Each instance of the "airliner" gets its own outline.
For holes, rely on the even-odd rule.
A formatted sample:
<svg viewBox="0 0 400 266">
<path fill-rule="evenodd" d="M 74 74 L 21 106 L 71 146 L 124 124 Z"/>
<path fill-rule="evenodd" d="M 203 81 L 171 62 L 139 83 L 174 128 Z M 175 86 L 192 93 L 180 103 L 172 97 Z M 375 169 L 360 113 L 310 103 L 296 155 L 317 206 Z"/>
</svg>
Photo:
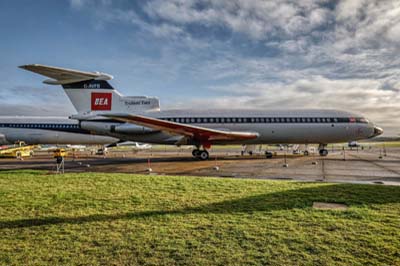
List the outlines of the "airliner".
<svg viewBox="0 0 400 266">
<path fill-rule="evenodd" d="M 119 142 L 121 140 L 110 136 L 98 135 L 94 135 L 88 130 L 80 128 L 78 121 L 69 119 L 68 117 L 48 117 L 26 116 L 0 116 L 0 145 L 12 144 L 19 141 L 23 141 L 28 144 L 52 144 L 61 145 L 65 144 L 74 145 L 107 145 Z"/>
<path fill-rule="evenodd" d="M 206 161 L 209 157 L 208 149 L 213 145 L 245 144 L 319 144 L 319 155 L 328 156 L 327 144 L 331 143 L 355 141 L 374 137 L 382 134 L 383 130 L 364 117 L 349 111 L 320 109 L 274 110 L 263 109 L 243 110 L 235 108 L 229 109 L 212 109 L 209 105 L 197 110 L 192 109 L 184 110 L 161 110 L 158 98 L 143 96 L 124 96 L 108 83 L 114 76 L 100 72 L 89 72 L 36 64 L 19 66 L 21 68 L 50 78 L 42 81 L 46 84 L 61 85 L 77 111 L 77 114 L 70 115 L 70 119 L 77 121 L 78 129 L 90 131 L 98 135 L 110 136 L 121 140 L 155 144 L 188 145 L 194 146 L 192 153 L 194 157 Z M 265 156 L 270 157 L 271 153 L 267 151 Z M 233 101 L 232 106 L 236 105 Z"/>
</svg>

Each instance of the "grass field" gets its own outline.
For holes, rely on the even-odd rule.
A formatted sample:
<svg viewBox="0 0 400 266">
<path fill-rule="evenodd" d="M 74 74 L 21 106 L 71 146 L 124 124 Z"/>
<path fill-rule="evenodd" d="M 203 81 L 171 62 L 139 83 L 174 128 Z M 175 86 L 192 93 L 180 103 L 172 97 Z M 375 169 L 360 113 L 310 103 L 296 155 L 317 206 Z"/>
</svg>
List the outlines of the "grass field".
<svg viewBox="0 0 400 266">
<path fill-rule="evenodd" d="M 0 172 L 0 265 L 7 265 L 325 265 L 400 265 L 400 187 L 361 185 L 227 179 L 92 173 L 55 175 L 37 171 L 18 171 L 14 172 Z M 314 201 L 346 203 L 349 210 L 316 210 L 311 207 Z"/>
</svg>

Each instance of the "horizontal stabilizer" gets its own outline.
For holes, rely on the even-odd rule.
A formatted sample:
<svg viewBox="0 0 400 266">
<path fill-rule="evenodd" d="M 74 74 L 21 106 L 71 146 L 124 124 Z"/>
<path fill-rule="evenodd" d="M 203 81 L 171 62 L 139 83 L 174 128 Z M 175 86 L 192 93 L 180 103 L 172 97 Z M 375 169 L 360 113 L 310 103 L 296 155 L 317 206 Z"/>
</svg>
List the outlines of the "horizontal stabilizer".
<svg viewBox="0 0 400 266">
<path fill-rule="evenodd" d="M 25 65 L 19 66 L 20 68 L 51 78 L 43 81 L 44 83 L 54 85 L 61 85 L 73 83 L 90 80 L 110 80 L 114 77 L 106 73 L 96 72 L 88 72 L 69 69 L 56 67 L 48 66 L 37 64 L 31 64 L 29 65 Z"/>
</svg>

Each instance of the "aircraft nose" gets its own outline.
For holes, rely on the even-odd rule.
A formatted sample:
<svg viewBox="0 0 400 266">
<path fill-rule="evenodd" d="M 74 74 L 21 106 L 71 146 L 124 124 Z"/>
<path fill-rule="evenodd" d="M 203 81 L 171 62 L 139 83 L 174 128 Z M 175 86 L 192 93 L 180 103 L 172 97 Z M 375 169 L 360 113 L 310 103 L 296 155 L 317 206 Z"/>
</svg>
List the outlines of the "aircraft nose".
<svg viewBox="0 0 400 266">
<path fill-rule="evenodd" d="M 371 137 L 371 138 L 374 137 L 378 136 L 382 134 L 383 134 L 383 129 L 379 127 L 375 126 L 374 127 L 374 132 L 372 136 Z"/>
</svg>

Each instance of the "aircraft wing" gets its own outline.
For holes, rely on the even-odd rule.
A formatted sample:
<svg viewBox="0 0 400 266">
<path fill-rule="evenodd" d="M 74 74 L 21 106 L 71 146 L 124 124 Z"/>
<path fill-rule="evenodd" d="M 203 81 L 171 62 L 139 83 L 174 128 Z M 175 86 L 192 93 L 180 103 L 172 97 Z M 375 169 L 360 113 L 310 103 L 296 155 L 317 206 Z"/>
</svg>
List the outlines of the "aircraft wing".
<svg viewBox="0 0 400 266">
<path fill-rule="evenodd" d="M 37 64 L 32 64 L 28 65 L 23 65 L 18 67 L 32 72 L 37 73 L 52 79 L 49 79 L 42 82 L 53 85 L 59 85 L 78 82 L 83 81 L 95 79 L 98 80 L 109 80 L 113 78 L 111 75 L 99 72 L 90 72 L 80 71 L 69 69 L 56 67 Z"/>
<path fill-rule="evenodd" d="M 135 124 L 140 125 L 158 130 L 165 131 L 177 135 L 181 135 L 193 138 L 201 142 L 217 141 L 222 140 L 248 140 L 257 138 L 259 135 L 258 133 L 250 132 L 236 132 L 219 130 L 196 126 L 173 122 L 150 117 L 138 115 L 128 114 L 101 114 L 102 116 L 109 117 L 116 120 Z"/>
</svg>

